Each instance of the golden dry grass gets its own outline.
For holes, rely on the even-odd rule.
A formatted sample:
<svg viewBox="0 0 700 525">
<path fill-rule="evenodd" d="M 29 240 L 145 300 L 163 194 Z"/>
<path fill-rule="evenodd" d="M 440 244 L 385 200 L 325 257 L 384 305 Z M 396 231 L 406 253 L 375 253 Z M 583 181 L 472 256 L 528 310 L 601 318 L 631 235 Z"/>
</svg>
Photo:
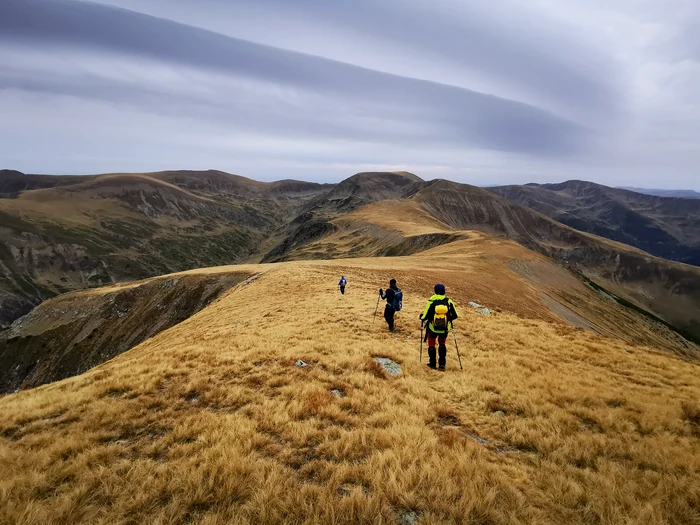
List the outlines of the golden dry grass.
<svg viewBox="0 0 700 525">
<path fill-rule="evenodd" d="M 451 228 L 432 216 L 425 210 L 412 201 L 404 199 L 393 199 L 370 204 L 340 217 L 332 222 L 346 228 L 356 226 L 364 222 L 374 224 L 386 229 L 399 232 L 407 236 L 446 232 Z"/>
<path fill-rule="evenodd" d="M 468 260 L 463 256 L 446 269 L 448 291 L 460 308 L 463 318 L 456 323 L 465 371 L 458 370 L 453 341 L 449 341 L 448 372 L 440 375 L 420 364 L 417 316 L 439 275 L 430 262 L 448 259 L 454 245 L 428 255 L 401 258 L 289 263 L 257 267 L 258 280 L 238 287 L 195 316 L 84 375 L 0 399 L 0 524 L 104 524 L 393 523 L 412 510 L 422 523 L 669 524 L 700 523 L 700 383 L 696 366 L 656 350 L 597 335 L 558 323 L 521 281 L 522 296 L 507 297 L 516 281 L 495 270 L 488 277 L 491 295 L 475 298 Z M 386 332 L 380 313 L 372 324 L 377 288 L 396 275 L 407 297 L 394 334 Z M 478 316 L 465 305 L 474 299 L 504 303 L 491 317 Z M 371 359 L 383 355 L 400 362 L 404 373 L 390 378 Z M 341 272 L 349 279 L 344 297 L 334 287 Z M 298 358 L 310 364 L 304 369 L 293 365 Z"/>
</svg>

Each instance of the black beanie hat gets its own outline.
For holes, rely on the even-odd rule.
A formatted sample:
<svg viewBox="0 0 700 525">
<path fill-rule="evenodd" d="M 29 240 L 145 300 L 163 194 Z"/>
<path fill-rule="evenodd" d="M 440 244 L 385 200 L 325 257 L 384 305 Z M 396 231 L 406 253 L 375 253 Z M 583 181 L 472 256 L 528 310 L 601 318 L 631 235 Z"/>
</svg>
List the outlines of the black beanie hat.
<svg viewBox="0 0 700 525">
<path fill-rule="evenodd" d="M 445 286 L 442 284 L 436 284 L 434 288 L 434 291 L 436 295 L 445 295 Z"/>
</svg>

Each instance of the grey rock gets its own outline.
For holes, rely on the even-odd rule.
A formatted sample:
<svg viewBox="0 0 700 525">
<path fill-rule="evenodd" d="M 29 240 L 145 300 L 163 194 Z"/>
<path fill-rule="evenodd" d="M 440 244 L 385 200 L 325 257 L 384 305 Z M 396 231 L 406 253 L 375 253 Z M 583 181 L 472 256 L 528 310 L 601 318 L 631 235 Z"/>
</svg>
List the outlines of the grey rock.
<svg viewBox="0 0 700 525">
<path fill-rule="evenodd" d="M 262 274 L 263 273 L 259 273 L 251 277 L 242 284 L 242 287 L 245 287 L 251 284 L 257 280 Z"/>
<path fill-rule="evenodd" d="M 406 511 L 401 514 L 399 518 L 399 523 L 402 525 L 414 525 L 418 522 L 419 516 L 417 512 L 413 511 Z"/>
<path fill-rule="evenodd" d="M 398 375 L 402 370 L 400 365 L 392 360 L 388 358 L 382 357 L 375 357 L 374 360 L 382 366 L 386 372 L 393 376 Z"/>
<path fill-rule="evenodd" d="M 307 363 L 306 363 L 300 359 L 296 361 L 295 365 L 298 367 L 302 368 L 307 366 Z"/>
<path fill-rule="evenodd" d="M 491 311 L 487 308 L 485 308 L 485 307 L 478 310 L 476 312 L 482 315 L 487 315 L 485 316 L 491 315 Z"/>
<path fill-rule="evenodd" d="M 469 433 L 467 432 L 463 432 L 466 437 L 479 444 L 486 446 L 488 445 L 488 441 L 474 434 Z"/>
<path fill-rule="evenodd" d="M 502 411 L 496 411 L 494 414 L 498 417 L 500 418 L 505 417 L 505 413 Z"/>
<path fill-rule="evenodd" d="M 346 397 L 346 393 L 341 390 L 337 389 L 330 390 L 333 395 L 339 398 L 343 398 Z"/>
<path fill-rule="evenodd" d="M 468 305 L 473 308 L 483 308 L 483 306 L 475 302 L 469 302 Z"/>
</svg>

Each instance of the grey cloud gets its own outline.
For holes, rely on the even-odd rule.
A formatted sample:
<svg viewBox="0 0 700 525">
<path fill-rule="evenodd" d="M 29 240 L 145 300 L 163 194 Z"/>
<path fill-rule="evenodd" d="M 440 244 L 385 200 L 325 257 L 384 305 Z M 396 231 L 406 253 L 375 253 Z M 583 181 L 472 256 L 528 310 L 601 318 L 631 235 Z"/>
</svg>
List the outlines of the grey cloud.
<svg viewBox="0 0 700 525">
<path fill-rule="evenodd" d="M 428 3 L 414 0 L 363 0 L 330 2 L 323 0 L 201 0 L 195 4 L 186 0 L 101 0 L 107 3 L 116 4 L 190 23 L 235 36 L 243 34 L 250 40 L 313 53 L 394 72 L 401 70 L 391 58 L 377 59 L 387 46 L 406 55 L 418 54 L 439 61 L 449 69 L 485 79 L 495 93 L 510 97 L 515 93 L 521 101 L 534 103 L 601 125 L 615 124 L 624 108 L 624 83 L 618 63 L 605 53 L 589 34 L 584 32 L 585 39 L 574 33 L 575 20 L 565 26 L 547 19 L 547 11 L 513 0 L 486 3 L 479 0 L 434 0 Z M 409 68 L 408 76 L 424 77 L 420 68 Z"/>
<path fill-rule="evenodd" d="M 31 45 L 68 46 L 83 50 L 96 49 L 181 64 L 197 68 L 209 68 L 237 76 L 256 79 L 337 100 L 336 114 L 343 115 L 344 105 L 365 114 L 374 108 L 380 116 L 423 122 L 433 131 L 438 130 L 442 139 L 492 149 L 550 155 L 569 153 L 586 143 L 586 131 L 576 124 L 533 106 L 456 87 L 392 75 L 334 61 L 265 46 L 130 11 L 68 0 L 8 0 L 0 10 L 0 35 L 7 41 Z M 292 113 L 289 118 L 284 113 L 266 116 L 284 126 L 314 129 L 320 134 L 330 131 L 342 135 L 334 124 L 315 121 L 313 114 L 306 116 L 307 126 L 295 107 L 279 108 Z M 93 85 L 72 87 L 76 96 L 87 95 L 86 90 L 92 90 L 94 96 L 121 96 L 114 87 Z M 47 79 L 25 79 L 16 88 L 52 91 Z M 241 108 L 236 108 L 242 118 L 256 126 L 255 116 Z M 56 92 L 64 92 L 69 86 L 56 84 Z M 3 80 L 7 88 L 13 80 L 6 75 Z"/>
<path fill-rule="evenodd" d="M 520 2 L 484 2 L 480 0 L 469 0 L 450 3 L 397 0 L 355 0 L 351 2 L 329 2 L 325 0 L 298 0 L 291 2 L 284 0 L 244 0 L 262 9 L 303 11 L 305 17 L 366 33 L 377 35 L 380 39 L 391 40 L 406 47 L 426 50 L 439 57 L 453 61 L 456 67 L 469 68 L 492 75 L 498 79 L 517 83 L 518 87 L 542 98 L 554 99 L 562 105 L 574 105 L 610 118 L 610 113 L 617 113 L 621 98 L 614 80 L 618 79 L 613 61 L 568 37 L 562 30 L 556 31 L 542 24 L 529 12 L 519 7 Z M 513 13 L 523 16 L 519 20 Z"/>
<path fill-rule="evenodd" d="M 171 168 L 218 168 L 262 178 L 296 177 L 335 180 L 355 170 L 393 167 L 483 184 L 585 178 L 604 183 L 637 186 L 665 184 L 698 188 L 697 167 L 700 154 L 700 72 L 699 5 L 696 0 L 669 0 L 663 4 L 649 0 L 549 0 L 484 2 L 476 0 L 293 0 L 97 0 L 96 4 L 73 0 L 0 0 L 0 114 L 10 126 L 0 126 L 0 166 L 32 171 L 85 172 Z"/>
</svg>

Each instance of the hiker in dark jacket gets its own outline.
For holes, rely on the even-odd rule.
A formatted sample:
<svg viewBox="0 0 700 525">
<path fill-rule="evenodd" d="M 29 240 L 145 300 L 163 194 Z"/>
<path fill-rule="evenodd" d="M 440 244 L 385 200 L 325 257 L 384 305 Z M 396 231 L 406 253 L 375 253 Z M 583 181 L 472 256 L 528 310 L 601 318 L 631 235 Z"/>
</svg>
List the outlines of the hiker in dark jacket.
<svg viewBox="0 0 700 525">
<path fill-rule="evenodd" d="M 344 295 L 347 282 L 344 276 L 341 276 L 341 278 L 338 284 L 341 294 L 343 294 Z"/>
<path fill-rule="evenodd" d="M 433 369 L 436 369 L 436 339 L 438 344 L 439 360 L 437 364 L 440 371 L 445 371 L 446 363 L 446 339 L 452 326 L 452 322 L 458 318 L 458 313 L 452 300 L 446 297 L 445 285 L 440 284 L 436 284 L 434 288 L 435 293 L 429 300 L 424 311 L 420 316 L 421 324 L 428 322 L 425 339 L 428 341 L 428 348 L 429 362 L 427 366 Z"/>
<path fill-rule="evenodd" d="M 390 279 L 390 287 L 385 291 L 380 288 L 379 293 L 382 299 L 386 299 L 386 304 L 384 312 L 384 317 L 388 325 L 390 331 L 394 331 L 394 316 L 397 309 L 394 307 L 396 306 L 395 301 L 396 296 L 402 292 L 397 286 L 395 279 Z"/>
</svg>

